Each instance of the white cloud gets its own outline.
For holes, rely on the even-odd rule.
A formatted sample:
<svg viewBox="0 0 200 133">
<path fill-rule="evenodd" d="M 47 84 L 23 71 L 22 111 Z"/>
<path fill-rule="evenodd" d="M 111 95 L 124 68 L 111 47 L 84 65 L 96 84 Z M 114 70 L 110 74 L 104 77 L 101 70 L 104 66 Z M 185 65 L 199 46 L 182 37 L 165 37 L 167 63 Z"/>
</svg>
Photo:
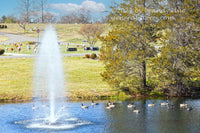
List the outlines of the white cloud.
<svg viewBox="0 0 200 133">
<path fill-rule="evenodd" d="M 105 4 L 99 3 L 95 3 L 97 2 L 86 0 L 88 1 L 84 1 L 81 6 L 82 6 L 82 8 L 86 9 L 92 12 L 92 11 L 95 12 L 102 12 L 106 10 L 105 6 L 103 5 Z"/>
<path fill-rule="evenodd" d="M 67 14 L 71 14 L 71 13 L 80 11 L 82 9 L 87 10 L 91 12 L 96 13 L 102 12 L 106 10 L 105 5 L 102 3 L 96 3 L 95 1 L 87 0 L 83 2 L 81 3 L 83 4 L 79 5 L 70 3 L 66 4 L 65 3 L 55 4 L 49 4 L 49 7 L 53 9 L 58 10 L 62 13 Z"/>
</svg>

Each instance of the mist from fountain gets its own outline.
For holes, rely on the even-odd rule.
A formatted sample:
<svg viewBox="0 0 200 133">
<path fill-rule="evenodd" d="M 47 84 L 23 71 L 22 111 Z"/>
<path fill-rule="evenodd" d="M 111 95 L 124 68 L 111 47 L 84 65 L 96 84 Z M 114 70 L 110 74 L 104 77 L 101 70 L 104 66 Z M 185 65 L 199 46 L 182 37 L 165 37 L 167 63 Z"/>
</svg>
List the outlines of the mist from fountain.
<svg viewBox="0 0 200 133">
<path fill-rule="evenodd" d="M 48 118 L 50 123 L 55 123 L 57 119 L 56 114 L 59 108 L 57 103 L 63 102 L 66 100 L 65 97 L 66 96 L 64 88 L 64 70 L 63 72 L 61 53 L 59 48 L 57 36 L 56 31 L 52 26 L 49 26 L 49 27 L 45 29 L 41 42 L 38 47 L 39 48 L 39 52 L 36 61 L 35 65 L 34 86 L 34 95 L 35 99 L 34 102 L 37 106 L 38 105 L 42 103 L 40 102 L 45 100 L 49 101 L 49 112 L 46 114 L 49 114 Z"/>
</svg>

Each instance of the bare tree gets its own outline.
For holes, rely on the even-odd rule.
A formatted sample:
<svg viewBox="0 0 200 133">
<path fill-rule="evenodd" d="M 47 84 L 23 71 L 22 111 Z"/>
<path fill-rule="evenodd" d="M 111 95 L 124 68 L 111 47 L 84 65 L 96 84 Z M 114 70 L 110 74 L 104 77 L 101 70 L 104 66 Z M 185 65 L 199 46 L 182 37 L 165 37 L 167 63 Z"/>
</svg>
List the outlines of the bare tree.
<svg viewBox="0 0 200 133">
<path fill-rule="evenodd" d="M 20 15 L 18 24 L 19 24 L 20 27 L 24 29 L 25 32 L 26 30 L 26 26 L 29 22 L 30 23 L 31 16 L 33 9 L 34 1 L 32 0 L 18 0 L 18 5 L 17 10 L 18 10 Z"/>
<path fill-rule="evenodd" d="M 77 17 L 78 15 L 78 23 L 80 23 L 84 24 L 89 23 L 89 21 L 91 18 L 90 11 L 83 8 L 81 10 L 80 8 L 80 12 L 79 10 Z"/>
<path fill-rule="evenodd" d="M 65 16 L 62 16 L 60 22 L 63 23 L 71 24 L 74 23 L 79 23 L 79 19 L 77 15 L 78 14 L 73 13 L 73 14 Z"/>
<path fill-rule="evenodd" d="M 41 16 L 41 22 L 44 23 L 45 23 L 45 14 L 46 16 L 45 9 L 47 4 L 47 0 L 35 0 L 37 1 L 36 6 L 37 11 L 38 9 L 38 14 L 41 14 L 37 16 Z"/>
<path fill-rule="evenodd" d="M 40 0 L 41 13 L 42 24 L 43 22 L 44 24 L 44 9 L 46 0 Z"/>
<path fill-rule="evenodd" d="M 98 37 L 100 37 L 100 35 L 104 32 L 105 26 L 101 24 L 97 23 L 93 24 L 86 24 L 77 32 L 80 34 L 87 40 L 90 45 L 90 46 L 92 49 L 98 40 Z"/>
<path fill-rule="evenodd" d="M 32 0 L 19 0 L 18 4 L 19 2 L 19 4 L 17 8 L 18 12 L 19 10 L 20 16 L 20 21 L 23 22 L 29 23 L 29 21 L 30 23 L 31 13 L 33 10 L 34 1 Z"/>
<path fill-rule="evenodd" d="M 48 23 L 55 23 L 57 20 L 56 16 L 53 14 L 49 12 L 48 12 L 46 13 L 45 13 L 43 17 L 45 17 L 42 19 L 46 20 L 43 22 Z"/>
</svg>

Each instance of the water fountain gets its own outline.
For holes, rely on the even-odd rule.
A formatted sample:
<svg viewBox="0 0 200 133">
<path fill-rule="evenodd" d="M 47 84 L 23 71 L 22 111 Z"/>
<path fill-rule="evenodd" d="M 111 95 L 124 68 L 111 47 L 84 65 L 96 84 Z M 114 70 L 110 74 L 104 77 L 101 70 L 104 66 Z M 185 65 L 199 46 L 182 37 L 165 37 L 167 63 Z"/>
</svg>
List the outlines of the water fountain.
<svg viewBox="0 0 200 133">
<path fill-rule="evenodd" d="M 55 29 L 51 26 L 49 26 L 45 31 L 43 36 L 42 39 L 41 44 L 39 47 L 39 54 L 36 63 L 35 67 L 34 88 L 34 95 L 36 98 L 35 102 L 41 102 L 41 100 L 48 100 L 50 109 L 49 116 L 49 122 L 51 123 L 55 123 L 56 121 L 56 115 L 55 117 L 56 112 L 56 108 L 58 108 L 56 104 L 58 102 L 63 102 L 65 101 L 65 97 L 66 95 L 64 89 L 64 78 L 62 64 L 61 56 L 58 44 L 58 42 Z"/>
<path fill-rule="evenodd" d="M 35 65 L 34 86 L 34 101 L 33 113 L 34 111 L 33 119 L 14 122 L 17 124 L 21 124 L 26 125 L 27 128 L 51 129 L 70 129 L 80 125 L 84 125 L 91 124 L 90 122 L 83 121 L 76 118 L 71 117 L 66 109 L 66 106 L 64 106 L 66 100 L 66 96 L 64 84 L 64 72 L 62 66 L 62 60 L 59 46 L 55 29 L 50 25 L 44 32 L 41 42 L 38 47 L 39 51 L 36 61 Z"/>
</svg>

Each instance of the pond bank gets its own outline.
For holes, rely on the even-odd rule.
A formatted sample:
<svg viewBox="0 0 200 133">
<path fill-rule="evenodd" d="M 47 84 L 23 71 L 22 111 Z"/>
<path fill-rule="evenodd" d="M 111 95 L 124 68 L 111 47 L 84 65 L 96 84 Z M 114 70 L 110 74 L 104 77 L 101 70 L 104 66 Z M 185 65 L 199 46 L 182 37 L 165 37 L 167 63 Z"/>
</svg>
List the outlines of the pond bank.
<svg viewBox="0 0 200 133">
<path fill-rule="evenodd" d="M 75 96 L 70 95 L 66 97 L 66 101 L 70 101 L 68 102 L 75 101 L 83 101 L 100 100 L 117 100 L 121 101 L 132 100 L 149 99 L 163 99 L 167 100 L 165 99 L 178 98 L 189 98 L 196 99 L 200 98 L 200 96 L 181 97 L 175 97 L 159 96 L 150 96 L 138 95 L 134 96 L 126 95 L 120 94 L 122 95 L 109 95 L 89 96 L 90 95 L 86 96 L 87 95 L 83 96 Z M 11 97 L 5 96 L 0 95 L 0 103 L 20 103 L 33 102 L 33 97 L 27 97 L 29 96 L 24 97 L 20 96 L 15 96 Z M 48 99 L 44 99 L 44 101 L 48 101 Z"/>
</svg>

